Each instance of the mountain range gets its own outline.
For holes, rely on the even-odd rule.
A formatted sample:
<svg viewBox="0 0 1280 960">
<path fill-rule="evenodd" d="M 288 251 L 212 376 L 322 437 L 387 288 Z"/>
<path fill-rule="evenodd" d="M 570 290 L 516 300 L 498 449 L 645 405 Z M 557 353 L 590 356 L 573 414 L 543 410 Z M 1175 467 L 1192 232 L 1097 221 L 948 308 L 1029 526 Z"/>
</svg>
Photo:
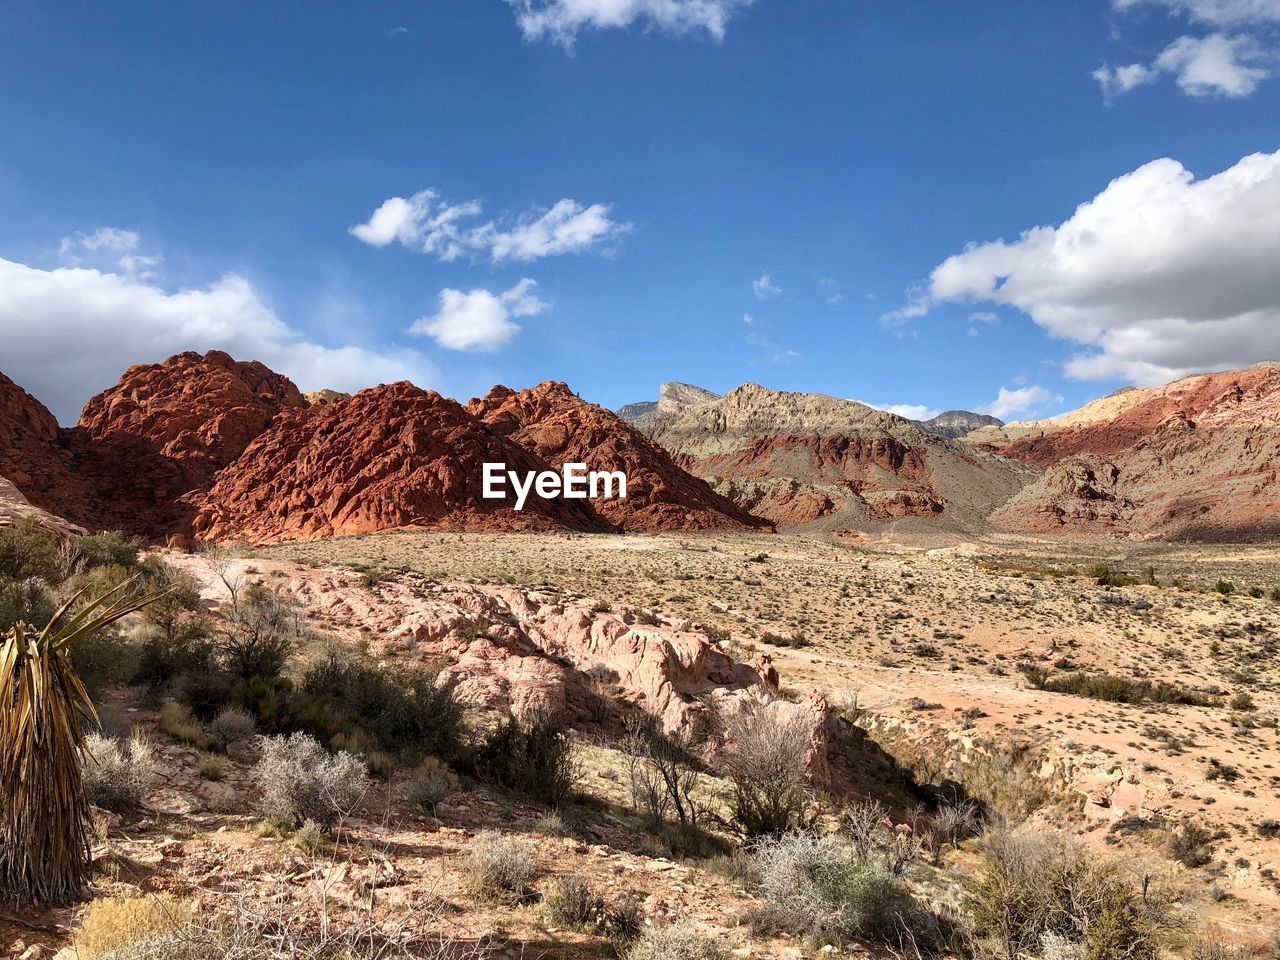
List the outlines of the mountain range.
<svg viewBox="0 0 1280 960">
<path fill-rule="evenodd" d="M 62 429 L 41 402 L 0 373 L 0 524 L 28 514 L 65 532 L 77 527 L 118 529 L 152 540 L 304 540 L 396 529 L 622 532 L 790 530 L 852 536 L 929 530 L 972 536 L 996 529 L 1068 536 L 1233 541 L 1272 539 L 1280 535 L 1280 367 L 1271 365 L 1186 378 L 1160 388 L 1124 390 L 1054 420 L 1004 424 L 993 418 L 954 410 L 921 424 L 848 400 L 818 394 L 777 392 L 749 382 L 721 396 L 688 384 L 665 383 L 656 401 L 629 405 L 616 413 L 581 400 L 567 384 L 550 381 L 520 392 L 501 386 L 465 405 L 402 381 L 350 395 L 327 391 L 304 395 L 285 376 L 217 351 L 131 367 L 116 385 L 89 400 L 77 425 Z M 481 466 L 487 461 L 534 473 L 576 462 L 629 476 L 626 500 L 579 501 L 530 497 L 525 509 L 481 496 Z"/>
</svg>

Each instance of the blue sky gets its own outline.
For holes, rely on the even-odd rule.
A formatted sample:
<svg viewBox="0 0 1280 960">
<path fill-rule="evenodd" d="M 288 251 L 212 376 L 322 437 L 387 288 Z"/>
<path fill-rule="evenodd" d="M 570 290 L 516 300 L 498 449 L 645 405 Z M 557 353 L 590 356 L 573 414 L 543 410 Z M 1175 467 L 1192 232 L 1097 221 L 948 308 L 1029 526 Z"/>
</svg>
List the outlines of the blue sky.
<svg viewBox="0 0 1280 960">
<path fill-rule="evenodd" d="M 363 386 L 403 376 L 464 400 L 500 382 L 519 388 L 553 377 L 607 407 L 654 396 L 661 380 L 686 380 L 722 392 L 746 380 L 888 404 L 989 409 L 1006 418 L 1056 413 L 1123 385 L 1280 356 L 1279 0 L 1061 0 L 1057 3 L 876 0 L 433 0 L 360 4 L 16 3 L 0 13 L 0 367 L 70 420 L 88 395 L 114 381 L 127 363 L 156 360 L 183 347 L 219 347 L 288 372 L 305 388 Z"/>
</svg>

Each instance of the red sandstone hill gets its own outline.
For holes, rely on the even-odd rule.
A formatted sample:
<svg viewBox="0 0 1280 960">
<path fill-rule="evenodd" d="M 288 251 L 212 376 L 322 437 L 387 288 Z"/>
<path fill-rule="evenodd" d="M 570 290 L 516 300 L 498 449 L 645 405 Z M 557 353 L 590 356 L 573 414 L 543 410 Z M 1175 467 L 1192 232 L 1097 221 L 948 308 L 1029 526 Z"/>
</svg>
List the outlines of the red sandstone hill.
<svg viewBox="0 0 1280 960">
<path fill-rule="evenodd" d="M 925 432 L 908 421 L 855 402 L 816 394 L 779 393 L 748 383 L 722 397 L 686 404 L 670 412 L 652 414 L 641 421 L 654 440 L 673 454 L 677 463 L 750 511 L 783 527 L 810 526 L 816 530 L 842 531 L 881 528 L 904 521 L 970 529 L 982 528 L 990 511 L 1036 474 L 1034 470 Z"/>
<path fill-rule="evenodd" d="M 218 478 L 211 490 L 200 499 L 193 529 L 198 537 L 211 540 L 240 539 L 258 542 L 313 539 L 407 527 L 447 530 L 606 530 L 612 528 L 582 501 L 529 497 L 522 512 L 514 511 L 512 501 L 482 499 L 482 463 L 501 462 L 520 472 L 549 470 L 548 463 L 487 428 L 456 402 L 403 382 L 359 392 L 350 400 L 281 414 Z"/>
<path fill-rule="evenodd" d="M 627 498 L 594 501 L 596 511 L 623 530 L 651 532 L 767 528 L 770 522 L 754 516 L 678 466 L 668 453 L 611 411 L 582 401 L 562 382 L 547 382 L 519 392 L 497 385 L 484 399 L 472 399 L 467 410 L 490 427 L 559 469 L 564 463 L 584 463 L 589 470 L 624 471 L 628 479 Z"/>
<path fill-rule="evenodd" d="M 247 446 L 283 410 L 305 408 L 306 402 L 292 382 L 257 362 L 239 362 L 219 350 L 203 354 L 184 352 L 160 363 L 130 367 L 116 385 L 90 399 L 76 428 L 63 433 L 77 463 L 78 473 L 94 493 L 90 513 L 96 524 L 150 537 L 189 532 L 193 497 L 208 489 L 218 471 L 238 458 Z"/>
<path fill-rule="evenodd" d="M 1208 540 L 1230 542 L 1276 539 L 1280 530 L 1280 366 L 1264 365 L 1249 369 L 1189 377 L 1158 388 L 1125 390 L 1056 419 L 975 432 L 965 440 L 1047 467 L 1045 474 L 993 514 L 992 523 L 1011 529 L 1078 536 Z"/>
</svg>

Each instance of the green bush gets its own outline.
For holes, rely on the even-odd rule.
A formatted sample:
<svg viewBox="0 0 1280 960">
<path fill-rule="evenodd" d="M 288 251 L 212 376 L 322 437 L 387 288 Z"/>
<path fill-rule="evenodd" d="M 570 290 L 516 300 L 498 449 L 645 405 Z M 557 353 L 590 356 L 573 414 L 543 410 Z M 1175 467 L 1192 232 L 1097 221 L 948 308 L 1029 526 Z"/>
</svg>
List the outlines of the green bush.
<svg viewBox="0 0 1280 960">
<path fill-rule="evenodd" d="M 66 574 L 65 564 L 58 540 L 44 530 L 33 519 L 26 519 L 13 526 L 0 528 L 0 580 L 19 583 L 37 579 L 47 585 L 53 585 L 62 581 Z"/>
<path fill-rule="evenodd" d="M 1029 682 L 1038 689 L 1084 697 L 1108 702 L 1130 704 L 1158 703 L 1200 706 L 1213 706 L 1218 704 L 1217 700 L 1188 688 L 1162 681 L 1134 680 L 1107 673 L 1088 673 L 1083 671 L 1054 675 L 1042 669 L 1034 668 L 1025 672 Z"/>
<path fill-rule="evenodd" d="M 382 749 L 410 764 L 430 755 L 448 760 L 458 756 L 463 733 L 463 705 L 457 700 L 453 686 L 440 682 L 438 670 L 391 670 L 361 658 L 333 653 L 305 672 L 299 684 L 305 701 L 301 711 L 303 726 L 324 739 L 343 734 L 350 736 L 360 730 Z"/>
<path fill-rule="evenodd" d="M 88 568 L 116 566 L 132 572 L 139 566 L 140 544 L 119 531 L 105 531 L 81 537 L 77 545 L 77 553 L 79 562 Z"/>
<path fill-rule="evenodd" d="M 1211 845 L 1214 838 L 1210 832 L 1194 824 L 1186 824 L 1182 829 L 1171 836 L 1169 842 L 1170 856 L 1179 863 L 1194 868 L 1205 866 L 1212 861 L 1212 850 Z"/>
<path fill-rule="evenodd" d="M 569 797 L 581 774 L 572 758 L 572 743 L 565 730 L 548 715 L 540 715 L 524 720 L 512 718 L 502 723 L 485 738 L 472 761 L 477 775 L 482 779 L 498 785 L 530 799 L 550 805 L 558 805 Z"/>
</svg>

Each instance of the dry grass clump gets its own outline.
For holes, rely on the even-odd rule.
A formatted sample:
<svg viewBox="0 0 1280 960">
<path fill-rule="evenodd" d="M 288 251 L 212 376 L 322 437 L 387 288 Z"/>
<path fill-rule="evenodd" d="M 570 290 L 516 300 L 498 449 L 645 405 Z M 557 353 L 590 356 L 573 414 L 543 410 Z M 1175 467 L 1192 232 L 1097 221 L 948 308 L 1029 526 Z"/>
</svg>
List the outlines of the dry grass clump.
<svg viewBox="0 0 1280 960">
<path fill-rule="evenodd" d="M 192 921 L 192 911 L 187 903 L 169 894 L 153 894 L 140 897 L 115 897 L 93 901 L 86 910 L 75 940 L 75 948 L 80 960 L 120 956 L 119 951 L 141 941 L 153 941 L 184 927 Z"/>
<path fill-rule="evenodd" d="M 543 898 L 543 905 L 549 919 L 555 924 L 578 930 L 589 930 L 598 926 L 605 912 L 604 902 L 586 879 L 579 876 L 565 876 L 555 878 Z"/>
<path fill-rule="evenodd" d="M 471 843 L 467 858 L 467 870 L 472 893 L 481 898 L 511 896 L 522 898 L 528 895 L 533 881 L 537 874 L 536 851 L 531 844 L 490 830 L 479 833 Z"/>
<path fill-rule="evenodd" d="M 727 960 L 730 953 L 715 941 L 703 934 L 672 926 L 646 929 L 625 954 L 627 960 Z"/>
<path fill-rule="evenodd" d="M 355 810 L 367 790 L 368 776 L 365 764 L 358 758 L 344 751 L 332 756 L 313 738 L 305 734 L 296 733 L 287 738 L 281 736 L 264 738 L 259 741 L 261 756 L 253 771 L 253 778 L 261 791 L 259 810 L 269 823 L 283 829 L 296 828 L 311 820 L 326 830 Z"/>
<path fill-rule="evenodd" d="M 434 814 L 437 806 L 458 790 L 460 785 L 458 778 L 444 762 L 434 757 L 427 757 L 416 768 L 408 789 L 408 798 L 410 805 L 425 812 Z"/>
<path fill-rule="evenodd" d="M 82 775 L 85 791 L 90 803 L 108 810 L 120 811 L 140 806 L 156 766 L 153 749 L 147 741 L 136 736 L 127 741 L 121 741 L 92 733 L 86 739 Z"/>
</svg>

